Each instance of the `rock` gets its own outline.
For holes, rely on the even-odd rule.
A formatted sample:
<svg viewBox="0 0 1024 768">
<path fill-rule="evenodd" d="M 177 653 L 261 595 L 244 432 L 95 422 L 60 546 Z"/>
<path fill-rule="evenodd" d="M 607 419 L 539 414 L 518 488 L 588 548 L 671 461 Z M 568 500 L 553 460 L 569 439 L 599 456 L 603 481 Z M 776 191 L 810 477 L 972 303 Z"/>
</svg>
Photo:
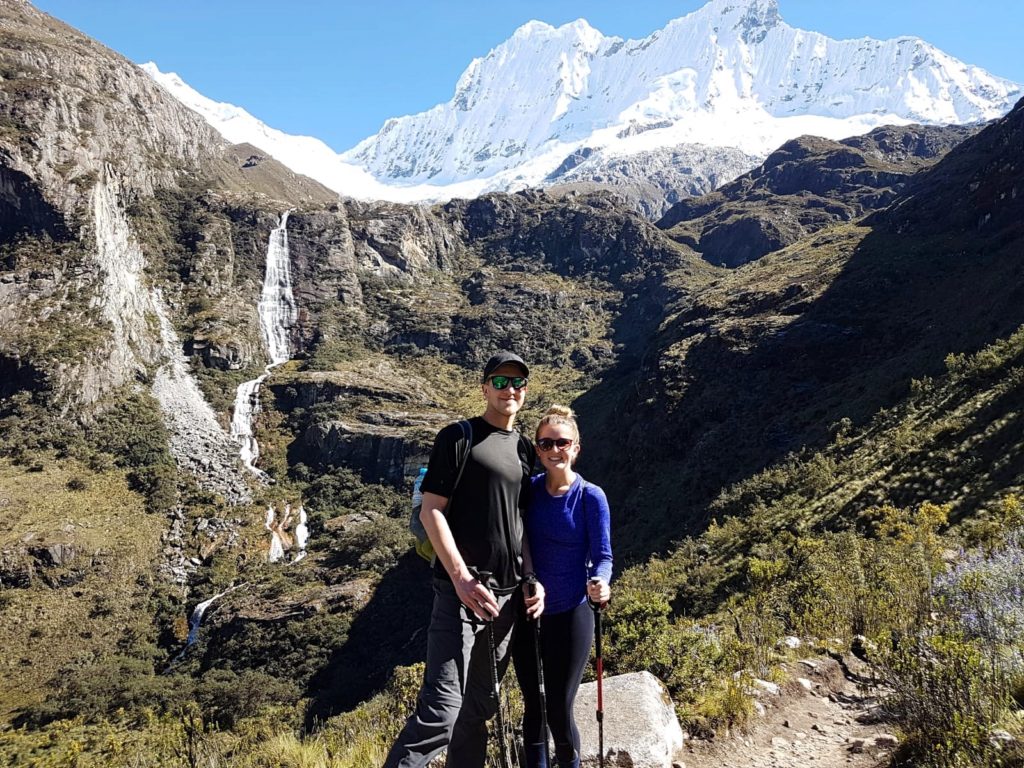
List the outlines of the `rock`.
<svg viewBox="0 0 1024 768">
<path fill-rule="evenodd" d="M 1007 730 L 993 730 L 989 736 L 989 741 L 996 746 L 1005 746 L 1015 741 L 1015 738 Z"/>
<path fill-rule="evenodd" d="M 856 635 L 851 642 L 851 652 L 856 656 L 863 659 L 877 651 L 877 645 L 863 635 Z"/>
<path fill-rule="evenodd" d="M 854 754 L 860 754 L 864 752 L 865 744 L 864 740 L 860 739 L 856 739 L 851 742 L 849 748 L 848 746 L 848 751 Z"/>
<path fill-rule="evenodd" d="M 186 343 L 185 350 L 189 356 L 196 355 L 200 356 L 206 368 L 215 368 L 223 371 L 236 370 L 246 367 L 253 362 L 253 353 L 249 346 L 236 340 L 218 342 L 203 338 L 195 337 Z"/>
<path fill-rule="evenodd" d="M 781 737 L 772 737 L 771 742 L 772 747 L 777 748 L 787 748 L 791 745 L 789 741 Z"/>
<path fill-rule="evenodd" d="M 796 650 L 794 649 L 800 648 L 802 644 L 801 640 L 797 637 L 793 636 L 787 636 L 783 641 L 783 643 L 787 648 Z"/>
<path fill-rule="evenodd" d="M 899 739 L 895 736 L 891 734 L 881 734 L 875 737 L 874 742 L 875 746 L 884 749 L 895 749 L 899 744 Z"/>
<path fill-rule="evenodd" d="M 762 692 L 774 696 L 779 696 L 781 692 L 780 686 L 772 682 L 756 679 L 753 681 L 755 688 L 754 694 L 759 696 Z"/>
<path fill-rule="evenodd" d="M 301 434 L 296 452 L 310 464 L 342 466 L 354 469 L 368 482 L 380 482 L 400 485 L 406 478 L 406 468 L 412 458 L 422 462 L 428 454 L 422 435 L 418 441 L 410 440 L 418 436 L 405 430 L 383 427 L 375 427 L 339 421 L 328 421 L 310 426 Z"/>
<path fill-rule="evenodd" d="M 604 738 L 606 764 L 647 768 L 671 768 L 673 755 L 683 746 L 684 737 L 671 700 L 663 684 L 649 672 L 639 672 L 607 678 L 603 683 L 604 715 Z M 598 766 L 596 750 L 598 739 L 596 718 L 596 683 L 587 683 L 580 687 L 574 708 L 575 718 L 580 729 L 583 747 L 582 766 Z"/>
<path fill-rule="evenodd" d="M 24 549 L 18 549 L 0 550 L 0 588 L 27 588 L 31 585 L 34 574 L 33 561 Z"/>
<path fill-rule="evenodd" d="M 806 678 L 797 678 L 798 684 L 808 691 L 812 691 L 814 687 L 814 683 Z"/>
<path fill-rule="evenodd" d="M 58 543 L 43 547 L 33 547 L 29 551 L 33 558 L 41 565 L 45 567 L 62 567 L 68 565 L 77 557 L 78 553 L 77 549 L 72 545 L 64 543 Z"/>
</svg>

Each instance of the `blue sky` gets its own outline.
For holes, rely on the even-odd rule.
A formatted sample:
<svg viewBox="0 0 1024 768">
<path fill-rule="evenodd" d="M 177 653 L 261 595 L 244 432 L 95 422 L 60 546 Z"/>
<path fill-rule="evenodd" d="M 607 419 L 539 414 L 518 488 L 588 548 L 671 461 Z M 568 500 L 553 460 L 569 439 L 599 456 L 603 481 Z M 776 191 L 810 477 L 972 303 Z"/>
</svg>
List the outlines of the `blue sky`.
<svg viewBox="0 0 1024 768">
<path fill-rule="evenodd" d="M 372 133 L 389 117 L 418 112 L 450 98 L 457 78 L 473 57 L 484 55 L 526 21 L 536 19 L 557 25 L 583 17 L 604 34 L 638 39 L 703 5 L 702 0 L 505 0 L 294 0 L 289 3 L 249 0 L 36 0 L 36 5 L 137 62 L 155 61 L 163 71 L 174 71 L 207 97 L 240 105 L 271 126 L 291 133 L 317 136 L 341 152 Z M 1024 82 L 1024 58 L 1019 52 L 1024 20 L 1024 3 L 1012 0 L 779 0 L 781 15 L 789 25 L 821 32 L 835 38 L 919 36 L 958 58 L 1018 82 Z"/>
</svg>

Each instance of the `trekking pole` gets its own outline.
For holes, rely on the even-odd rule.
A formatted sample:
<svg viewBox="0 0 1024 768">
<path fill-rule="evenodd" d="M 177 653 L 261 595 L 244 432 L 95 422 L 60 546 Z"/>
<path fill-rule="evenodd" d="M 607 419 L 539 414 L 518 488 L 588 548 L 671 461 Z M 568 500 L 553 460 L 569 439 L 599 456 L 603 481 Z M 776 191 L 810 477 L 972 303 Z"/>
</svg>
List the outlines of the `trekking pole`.
<svg viewBox="0 0 1024 768">
<path fill-rule="evenodd" d="M 602 606 L 592 601 L 590 603 L 595 615 L 595 649 L 597 680 L 597 691 L 596 718 L 598 726 L 599 744 L 599 767 L 604 768 L 603 716 L 603 664 L 602 641 Z M 591 579 L 592 583 L 598 579 Z"/>
<path fill-rule="evenodd" d="M 545 765 L 551 766 L 551 758 L 549 744 L 546 705 L 546 690 L 542 659 L 540 617 L 536 617 L 533 622 L 534 626 L 534 639 L 536 666 L 539 692 L 541 724 L 541 733 L 543 741 L 543 750 L 545 758 Z M 536 593 L 536 578 L 526 583 L 532 598 Z"/>
<path fill-rule="evenodd" d="M 494 617 L 486 620 L 491 673 L 492 691 L 496 712 L 497 723 L 496 728 L 498 739 L 501 764 L 501 768 L 512 768 L 506 740 L 506 734 L 504 716 L 501 705 L 500 686 L 498 670 L 497 651 L 494 632 Z M 477 574 L 477 578 L 485 587 L 492 573 L 480 570 Z"/>
</svg>

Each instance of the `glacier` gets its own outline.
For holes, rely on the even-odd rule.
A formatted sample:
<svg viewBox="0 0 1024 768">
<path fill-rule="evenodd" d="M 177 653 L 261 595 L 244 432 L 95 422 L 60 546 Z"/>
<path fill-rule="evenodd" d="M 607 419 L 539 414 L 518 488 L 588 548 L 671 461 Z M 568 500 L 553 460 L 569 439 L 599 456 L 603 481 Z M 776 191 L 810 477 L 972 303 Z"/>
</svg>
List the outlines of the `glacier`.
<svg viewBox="0 0 1024 768">
<path fill-rule="evenodd" d="M 808 133 L 838 140 L 887 124 L 963 124 L 989 120 L 1005 114 L 1024 93 L 1022 86 L 960 61 L 918 38 L 836 40 L 783 22 L 776 0 L 714 0 L 639 41 L 605 36 L 582 19 L 557 27 L 531 20 L 485 56 L 473 60 L 457 82 L 452 99 L 421 113 L 387 120 L 378 132 L 339 155 L 316 139 L 277 132 L 239 108 L 205 99 L 172 73 L 161 73 L 155 64 L 143 65 L 150 75 L 186 105 L 196 110 L 231 142 L 251 142 L 293 169 L 346 196 L 403 202 L 430 201 L 539 185 L 573 153 L 584 148 L 608 159 L 677 146 L 728 147 L 761 158 L 789 139 Z"/>
</svg>

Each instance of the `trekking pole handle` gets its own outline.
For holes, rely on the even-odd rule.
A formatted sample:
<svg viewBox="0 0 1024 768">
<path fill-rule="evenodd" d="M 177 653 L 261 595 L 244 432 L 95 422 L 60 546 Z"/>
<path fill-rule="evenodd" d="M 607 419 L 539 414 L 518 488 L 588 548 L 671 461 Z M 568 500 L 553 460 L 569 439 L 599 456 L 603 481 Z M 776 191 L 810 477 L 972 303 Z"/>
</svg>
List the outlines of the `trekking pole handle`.
<svg viewBox="0 0 1024 768">
<path fill-rule="evenodd" d="M 536 590 L 538 582 L 536 575 L 531 573 L 523 577 L 523 583 L 525 586 L 528 596 L 532 597 L 536 595 Z"/>
<path fill-rule="evenodd" d="M 476 569 L 475 567 L 469 566 L 468 568 L 470 572 L 483 587 L 489 591 L 488 583 L 493 574 L 489 571 Z M 493 617 L 482 619 L 485 623 L 491 621 Z"/>
<path fill-rule="evenodd" d="M 595 654 L 599 664 L 601 663 L 602 655 L 602 616 L 604 605 L 593 601 L 588 598 L 588 601 L 595 614 Z M 597 577 L 591 577 L 588 582 L 592 584 L 602 580 Z"/>
<path fill-rule="evenodd" d="M 591 607 L 595 611 L 601 611 L 606 607 L 607 603 L 598 603 L 591 599 L 588 593 L 587 599 Z M 588 579 L 588 586 L 600 583 L 602 580 L 600 577 L 594 576 Z"/>
</svg>

